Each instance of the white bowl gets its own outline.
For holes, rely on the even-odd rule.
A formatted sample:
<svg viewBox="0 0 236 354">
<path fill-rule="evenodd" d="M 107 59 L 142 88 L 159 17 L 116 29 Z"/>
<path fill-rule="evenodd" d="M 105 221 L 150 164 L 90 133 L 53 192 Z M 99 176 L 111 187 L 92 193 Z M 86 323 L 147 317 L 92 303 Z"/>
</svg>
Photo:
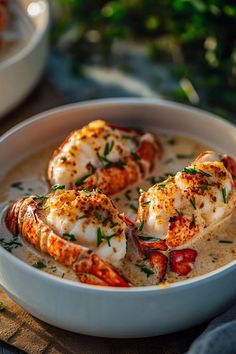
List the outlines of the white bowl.
<svg viewBox="0 0 236 354">
<path fill-rule="evenodd" d="M 0 284 L 13 300 L 39 319 L 64 329 L 85 334 L 108 337 L 141 337 L 158 335 L 185 329 L 207 320 L 227 308 L 235 301 L 236 291 L 236 260 L 217 270 L 202 276 L 173 284 L 166 288 L 152 286 L 126 289 L 118 288 L 92 286 L 62 279 L 49 275 L 26 264 L 0 247 Z M 234 155 L 236 139 L 236 128 L 230 124 L 206 112 L 163 101 L 142 99 L 120 99 L 93 101 L 81 104 L 75 104 L 62 107 L 43 113 L 13 128 L 0 139 L 1 154 L 0 158 L 1 174 L 5 173 L 19 159 L 44 143 L 52 140 L 95 119 L 100 118 L 116 123 L 135 126 L 143 126 L 148 129 L 174 130 L 177 134 L 192 136 L 222 151 Z"/>
<path fill-rule="evenodd" d="M 27 42 L 17 51 L 16 51 L 11 55 L 0 61 L 0 89 L 1 93 L 0 98 L 0 118 L 14 107 L 25 98 L 27 94 L 31 91 L 39 79 L 46 62 L 48 49 L 48 37 L 47 33 L 49 20 L 49 12 L 47 0 L 18 0 L 26 13 L 27 11 L 33 24 L 32 27 L 28 26 L 28 29 L 34 31 Z M 19 16 L 22 14 L 19 10 Z"/>
</svg>

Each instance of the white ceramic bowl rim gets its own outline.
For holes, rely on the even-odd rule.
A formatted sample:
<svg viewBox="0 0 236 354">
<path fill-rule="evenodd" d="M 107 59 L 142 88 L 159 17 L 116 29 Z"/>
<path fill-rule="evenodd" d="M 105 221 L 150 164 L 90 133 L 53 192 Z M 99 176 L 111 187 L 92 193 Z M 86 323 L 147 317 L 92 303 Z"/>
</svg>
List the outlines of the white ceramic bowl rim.
<svg viewBox="0 0 236 354">
<path fill-rule="evenodd" d="M 5 69 L 11 66 L 20 61 L 24 58 L 27 57 L 30 52 L 36 47 L 38 43 L 44 35 L 44 33 L 48 30 L 49 24 L 49 6 L 47 0 L 41 0 L 44 4 L 44 22 L 45 20 L 44 25 L 40 30 L 36 28 L 33 33 L 32 37 L 30 39 L 23 48 L 10 57 L 0 62 L 0 70 Z"/>
<path fill-rule="evenodd" d="M 64 283 L 69 286 L 83 288 L 87 291 L 96 289 L 97 291 L 106 292 L 124 292 L 128 294 L 147 292 L 170 292 L 177 291 L 184 287 L 188 288 L 189 287 L 198 286 L 200 282 L 203 284 L 217 278 L 223 277 L 225 273 L 231 272 L 236 265 L 236 260 L 233 261 L 213 271 L 207 273 L 203 275 L 169 284 L 168 286 L 161 285 L 143 286 L 139 287 L 123 288 L 104 286 L 99 286 L 89 285 L 78 282 L 60 278 L 50 274 L 46 273 L 34 268 L 10 253 L 0 246 L 0 257 L 5 256 L 10 257 L 12 262 L 16 267 L 20 267 L 23 271 L 29 273 L 29 276 L 32 276 L 58 283 Z M 114 98 L 110 99 L 101 99 L 93 100 L 81 103 L 75 103 L 57 107 L 36 115 L 13 127 L 0 137 L 0 145 L 9 136 L 13 135 L 23 129 L 27 126 L 39 120 L 46 119 L 47 117 L 63 111 L 74 110 L 88 106 L 90 107 L 102 104 L 111 105 L 123 104 L 138 105 L 148 104 L 166 106 L 191 112 L 194 111 L 197 113 L 203 114 L 209 118 L 218 120 L 223 125 L 228 125 L 228 129 L 236 129 L 234 125 L 212 114 L 196 108 L 190 108 L 185 105 L 178 103 L 174 103 L 160 99 L 136 98 Z"/>
</svg>

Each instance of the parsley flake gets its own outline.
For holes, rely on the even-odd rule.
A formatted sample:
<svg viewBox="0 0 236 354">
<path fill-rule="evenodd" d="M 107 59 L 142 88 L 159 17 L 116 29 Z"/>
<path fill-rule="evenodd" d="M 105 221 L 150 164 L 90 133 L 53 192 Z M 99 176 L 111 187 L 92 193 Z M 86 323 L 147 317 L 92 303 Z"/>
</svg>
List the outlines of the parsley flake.
<svg viewBox="0 0 236 354">
<path fill-rule="evenodd" d="M 75 182 L 75 186 L 78 187 L 82 185 L 86 179 L 95 173 L 96 169 L 92 164 L 90 166 L 90 170 L 88 174 L 79 179 Z"/>
<path fill-rule="evenodd" d="M 142 231 L 143 230 L 145 221 L 143 219 L 139 227 L 139 231 Z"/>
<path fill-rule="evenodd" d="M 52 186 L 52 190 L 54 191 L 59 190 L 64 190 L 65 189 L 65 185 L 61 185 L 55 184 L 57 185 Z"/>
<path fill-rule="evenodd" d="M 194 195 L 191 199 L 190 197 L 190 202 L 194 209 L 196 210 L 197 208 L 196 207 L 196 203 Z"/>
<path fill-rule="evenodd" d="M 47 267 L 45 263 L 43 261 L 40 261 L 36 262 L 34 265 L 33 263 L 33 267 L 37 268 L 38 269 L 43 269 Z"/>
<path fill-rule="evenodd" d="M 95 210 L 94 212 L 94 216 L 98 219 L 101 219 L 102 217 L 102 215 Z"/>
<path fill-rule="evenodd" d="M 140 268 L 140 270 L 146 274 L 147 276 L 148 277 L 154 274 L 154 272 L 149 268 L 148 267 L 136 264 L 136 266 Z"/>
<path fill-rule="evenodd" d="M 97 156 L 100 161 L 105 169 L 107 169 L 111 167 L 125 168 L 123 167 L 126 166 L 126 163 L 122 161 L 120 161 L 114 162 L 110 160 L 105 156 L 100 155 L 97 151 Z"/>
<path fill-rule="evenodd" d="M 107 142 L 104 149 L 104 154 L 103 152 L 104 156 L 107 156 L 112 150 L 114 146 L 114 140 L 112 140 L 110 144 Z"/>
<path fill-rule="evenodd" d="M 135 212 L 137 212 L 138 208 L 137 210 L 137 207 L 132 204 L 129 205 L 130 209 L 131 209 Z"/>
<path fill-rule="evenodd" d="M 176 144 L 176 140 L 173 138 L 171 138 L 165 142 L 170 145 L 175 145 Z"/>
<path fill-rule="evenodd" d="M 190 225 L 190 229 L 191 228 L 196 226 L 196 220 L 194 214 L 192 214 L 192 220 Z"/>
<path fill-rule="evenodd" d="M 2 238 L 0 240 L 0 245 L 6 250 L 11 253 L 13 249 L 15 249 L 19 247 L 22 247 L 22 244 L 19 242 L 18 237 L 19 236 L 15 236 L 14 238 L 9 241 L 7 241 Z"/>
<path fill-rule="evenodd" d="M 227 204 L 227 199 L 226 188 L 223 188 L 222 191 L 222 193 L 224 204 Z"/>
<path fill-rule="evenodd" d="M 63 233 L 64 238 L 65 237 L 70 241 L 76 241 L 76 239 L 74 235 L 69 233 Z"/>
<path fill-rule="evenodd" d="M 102 242 L 103 238 L 102 232 L 100 226 L 97 230 L 97 247 L 99 247 Z"/>
<path fill-rule="evenodd" d="M 19 189 L 17 190 L 23 191 L 24 189 L 22 185 L 23 182 L 19 181 L 20 182 L 15 182 L 11 184 L 11 187 L 14 188 Z"/>
<path fill-rule="evenodd" d="M 158 242 L 162 240 L 161 239 L 147 236 L 138 236 L 139 239 L 143 241 L 150 241 L 148 242 L 153 241 L 154 241 Z"/>
<path fill-rule="evenodd" d="M 131 199 L 130 195 L 131 191 L 132 190 L 127 190 L 124 194 L 126 198 L 126 199 L 130 201 Z"/>
<path fill-rule="evenodd" d="M 100 226 L 97 230 L 97 247 L 99 247 L 103 240 L 106 240 L 108 244 L 109 247 L 111 247 L 110 240 L 118 234 L 115 233 L 108 236 L 104 236 L 102 233 Z"/>
<path fill-rule="evenodd" d="M 3 312 L 5 309 L 4 303 L 1 301 L 0 302 L 0 312 Z"/>
</svg>

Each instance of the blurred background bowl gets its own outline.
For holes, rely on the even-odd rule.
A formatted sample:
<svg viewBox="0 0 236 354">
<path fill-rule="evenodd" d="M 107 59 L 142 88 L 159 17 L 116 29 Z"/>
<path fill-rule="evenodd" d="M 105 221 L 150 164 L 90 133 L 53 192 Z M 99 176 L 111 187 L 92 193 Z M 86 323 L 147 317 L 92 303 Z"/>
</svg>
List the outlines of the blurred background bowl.
<svg viewBox="0 0 236 354">
<path fill-rule="evenodd" d="M 48 50 L 48 35 L 49 13 L 49 7 L 46 0 L 30 1 L 32 0 L 20 0 L 17 2 L 11 3 L 10 10 L 12 5 L 15 6 L 13 19 L 19 23 L 19 30 L 23 36 L 26 34 L 25 40 L 19 39 L 22 43 L 22 45 L 16 44 L 14 50 L 9 51 L 8 55 L 3 54 L 0 58 L 0 86 L 1 90 L 0 101 L 0 118 L 16 106 L 19 102 L 23 100 L 32 89 L 38 81 L 41 75 L 46 62 Z M 17 38 L 19 33 L 15 33 Z"/>
</svg>

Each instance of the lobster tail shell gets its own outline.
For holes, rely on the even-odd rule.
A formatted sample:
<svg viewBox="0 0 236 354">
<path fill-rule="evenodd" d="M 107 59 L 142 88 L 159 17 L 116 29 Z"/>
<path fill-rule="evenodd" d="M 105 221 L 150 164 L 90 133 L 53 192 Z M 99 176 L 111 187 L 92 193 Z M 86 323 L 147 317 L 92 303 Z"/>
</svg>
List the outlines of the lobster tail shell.
<svg viewBox="0 0 236 354">
<path fill-rule="evenodd" d="M 64 239 L 53 230 L 45 221 L 41 210 L 38 206 L 36 201 L 31 197 L 27 198 L 23 198 L 16 202 L 8 209 L 5 221 L 8 229 L 14 235 L 21 234 L 27 242 L 40 251 L 50 256 L 56 261 L 66 267 L 73 269 L 80 281 L 95 285 L 103 285 L 121 287 L 129 287 L 129 285 L 117 272 L 112 266 L 102 259 L 91 250 L 76 243 L 70 242 Z"/>
</svg>

